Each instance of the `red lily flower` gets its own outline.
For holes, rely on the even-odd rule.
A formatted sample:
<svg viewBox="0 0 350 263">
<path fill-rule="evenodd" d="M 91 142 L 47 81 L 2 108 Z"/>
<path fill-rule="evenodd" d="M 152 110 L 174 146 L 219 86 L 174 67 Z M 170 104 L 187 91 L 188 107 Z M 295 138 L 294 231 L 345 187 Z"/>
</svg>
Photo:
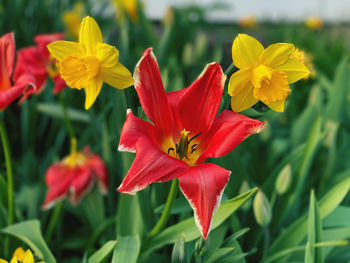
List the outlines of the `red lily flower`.
<svg viewBox="0 0 350 263">
<path fill-rule="evenodd" d="M 260 131 L 264 123 L 227 110 L 216 117 L 220 104 L 226 78 L 219 64 L 213 63 L 207 65 L 203 72 L 190 87 L 176 92 L 165 93 L 156 59 L 151 49 L 147 49 L 135 69 L 134 76 L 134 85 L 145 113 L 153 124 L 134 116 L 132 112 L 128 109 L 126 121 L 123 127 L 118 150 L 123 151 L 136 152 L 136 158 L 118 190 L 123 193 L 133 194 L 154 182 L 164 182 L 178 177 L 180 188 L 193 209 L 197 226 L 202 235 L 206 238 L 210 229 L 212 215 L 218 207 L 225 187 L 229 179 L 230 171 L 211 163 L 202 163 L 208 158 L 219 157 L 227 154 L 246 138 L 250 135 Z"/>
<path fill-rule="evenodd" d="M 14 78 L 16 78 L 19 71 L 23 68 L 32 73 L 35 78 L 37 84 L 38 90 L 28 89 L 22 98 L 20 102 L 22 102 L 27 98 L 32 95 L 41 93 L 45 86 L 47 78 L 50 76 L 53 80 L 54 84 L 54 88 L 53 92 L 56 94 L 63 90 L 66 86 L 65 82 L 60 76 L 58 68 L 57 68 L 55 59 L 51 57 L 46 45 L 58 40 L 62 40 L 65 36 L 61 33 L 55 33 L 53 34 L 47 34 L 37 35 L 34 39 L 36 46 L 27 47 L 22 49 L 18 51 L 18 55 L 17 62 L 18 66 L 14 74 Z"/>
<path fill-rule="evenodd" d="M 77 152 L 74 150 L 65 158 L 61 161 L 53 164 L 47 171 L 45 177 L 46 183 L 49 188 L 46 198 L 42 207 L 45 210 L 53 206 L 57 201 L 67 197 L 71 202 L 74 205 L 78 204 L 82 197 L 90 190 L 96 178 L 101 193 L 106 194 L 108 190 L 108 178 L 107 169 L 102 159 L 96 154 L 91 153 L 89 147 L 85 147 L 82 152 Z M 77 145 L 73 143 L 73 149 Z"/>
<path fill-rule="evenodd" d="M 19 69 L 16 80 L 14 77 L 14 82 L 12 85 L 11 78 L 15 61 L 15 42 L 13 33 L 8 33 L 0 38 L 0 111 L 3 110 L 24 92 L 28 85 L 35 91 L 36 87 L 34 83 L 35 81 L 33 77 L 25 71 Z"/>
</svg>

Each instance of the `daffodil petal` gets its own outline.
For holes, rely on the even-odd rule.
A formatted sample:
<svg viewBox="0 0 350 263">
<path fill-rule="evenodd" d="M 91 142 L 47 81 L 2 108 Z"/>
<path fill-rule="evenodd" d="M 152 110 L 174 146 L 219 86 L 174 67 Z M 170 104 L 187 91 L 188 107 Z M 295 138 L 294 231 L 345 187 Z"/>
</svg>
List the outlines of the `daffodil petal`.
<svg viewBox="0 0 350 263">
<path fill-rule="evenodd" d="M 243 70 L 239 70 L 234 73 L 230 78 L 228 86 L 228 94 L 232 96 L 237 94 L 241 92 L 242 90 L 247 84 L 250 80 L 251 76 L 252 73 L 250 69 L 245 69 Z"/>
<path fill-rule="evenodd" d="M 0 258 L 0 263 L 7 263 L 9 262 L 5 260 Z"/>
<path fill-rule="evenodd" d="M 95 52 L 95 48 L 97 44 L 98 43 L 102 43 L 103 41 L 102 34 L 100 29 L 96 21 L 91 17 L 87 16 L 88 17 L 85 17 L 81 23 L 80 27 L 79 36 L 79 43 L 84 46 L 87 55 L 93 55 Z"/>
<path fill-rule="evenodd" d="M 277 43 L 271 45 L 262 52 L 260 62 L 271 67 L 274 67 L 282 64 L 286 62 L 295 49 L 295 48 L 293 44 L 285 43 Z"/>
<path fill-rule="evenodd" d="M 232 46 L 232 54 L 233 62 L 236 67 L 241 69 L 243 68 L 254 67 L 258 65 L 260 60 L 260 56 L 263 51 L 264 51 L 264 47 L 260 44 L 260 42 L 253 38 L 245 34 L 239 34 L 235 39 Z"/>
<path fill-rule="evenodd" d="M 306 66 L 302 63 L 298 61 L 295 59 L 290 58 L 284 63 L 274 68 L 275 70 L 282 71 L 286 73 L 288 78 L 288 83 L 293 83 L 303 78 L 304 78 L 310 74 L 310 72 Z"/>
<path fill-rule="evenodd" d="M 28 249 L 26 252 L 24 257 L 22 263 L 34 263 L 34 258 L 32 252 Z"/>
<path fill-rule="evenodd" d="M 13 257 L 10 262 L 11 263 L 18 263 L 17 257 Z"/>
<path fill-rule="evenodd" d="M 47 46 L 52 56 L 55 58 L 59 61 L 63 60 L 65 57 L 74 55 L 78 57 L 84 55 L 84 50 L 82 46 L 78 43 L 69 41 L 64 41 L 60 40 L 62 41 L 56 41 L 52 43 Z"/>
<path fill-rule="evenodd" d="M 114 87 L 119 89 L 123 89 L 128 87 L 133 84 L 133 79 L 129 70 L 121 64 L 118 61 L 119 52 L 116 48 L 107 44 L 99 43 L 96 46 L 96 58 L 100 61 L 101 65 L 100 72 L 100 76 L 105 82 Z"/>
<path fill-rule="evenodd" d="M 284 110 L 285 100 L 279 100 L 274 102 L 273 102 L 269 104 L 267 104 L 268 107 L 277 112 L 283 112 Z"/>
<path fill-rule="evenodd" d="M 231 97 L 231 106 L 232 110 L 236 112 L 240 112 L 245 110 L 251 107 L 258 102 L 258 99 L 255 98 L 253 94 L 253 85 L 249 82 L 240 93 Z"/>
<path fill-rule="evenodd" d="M 93 78 L 89 84 L 84 89 L 86 94 L 85 109 L 87 110 L 92 106 L 96 99 L 102 87 L 103 81 L 101 78 Z"/>
<path fill-rule="evenodd" d="M 104 81 L 110 85 L 111 86 L 120 89 L 124 89 L 133 85 L 133 79 L 129 70 L 121 64 L 117 63 L 113 68 L 107 68 L 101 67 L 100 75 Z"/>
</svg>

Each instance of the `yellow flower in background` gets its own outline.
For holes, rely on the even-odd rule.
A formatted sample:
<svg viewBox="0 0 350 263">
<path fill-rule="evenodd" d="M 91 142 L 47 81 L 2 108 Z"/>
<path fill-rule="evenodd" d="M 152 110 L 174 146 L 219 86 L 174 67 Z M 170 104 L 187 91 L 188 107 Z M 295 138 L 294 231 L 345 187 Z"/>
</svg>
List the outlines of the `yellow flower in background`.
<svg viewBox="0 0 350 263">
<path fill-rule="evenodd" d="M 122 65 L 118 60 L 119 54 L 118 50 L 114 47 L 107 44 L 103 43 L 102 34 L 98 25 L 94 19 L 90 17 L 85 17 L 81 23 L 79 34 L 79 42 L 63 41 L 56 41 L 48 45 L 48 48 L 53 57 L 59 62 L 60 75 L 66 82 L 68 86 L 74 89 L 84 89 L 86 94 L 85 108 L 88 109 L 93 105 L 101 89 L 104 82 L 118 89 L 125 89 L 133 84 L 133 79 L 129 70 Z"/>
<path fill-rule="evenodd" d="M 72 10 L 63 12 L 61 17 L 65 27 L 69 35 L 74 39 L 78 39 L 79 36 L 80 22 L 83 16 L 84 6 L 82 2 L 76 2 Z"/>
<path fill-rule="evenodd" d="M 243 18 L 238 21 L 239 26 L 246 28 L 252 28 L 257 26 L 257 21 L 255 17 L 251 15 L 249 16 L 247 16 Z"/>
<path fill-rule="evenodd" d="M 113 1 L 115 5 L 118 18 L 119 19 L 123 20 L 126 13 L 130 18 L 135 24 L 138 20 L 138 1 L 136 0 L 113 0 Z"/>
<path fill-rule="evenodd" d="M 22 247 L 18 247 L 13 254 L 12 258 L 10 261 L 10 263 L 20 263 L 18 262 L 25 263 L 33 263 L 35 262 L 34 257 L 32 253 L 29 249 L 26 251 L 24 251 Z M 0 258 L 0 263 L 8 263 L 8 261 L 1 259 Z M 43 263 L 45 262 L 40 262 Z"/>
<path fill-rule="evenodd" d="M 312 16 L 308 18 L 305 22 L 305 24 L 308 28 L 313 29 L 321 29 L 323 26 L 323 22 L 320 18 L 315 16 Z"/>
<path fill-rule="evenodd" d="M 245 34 L 239 34 L 233 42 L 232 53 L 233 63 L 239 70 L 232 75 L 229 81 L 228 92 L 231 96 L 231 106 L 234 111 L 239 112 L 249 108 L 259 101 L 261 101 L 273 110 L 279 112 L 283 112 L 285 101 L 290 93 L 290 89 L 289 84 L 303 78 L 310 73 L 303 63 L 291 57 L 291 55 L 295 50 L 294 44 L 278 43 L 271 45 L 266 49 L 255 39 Z"/>
<path fill-rule="evenodd" d="M 310 74 L 305 77 L 304 78 L 304 79 L 308 79 L 309 77 L 314 78 L 316 77 L 316 72 L 314 66 L 312 62 L 313 58 L 311 54 L 308 53 L 303 50 L 296 48 L 294 52 L 291 55 L 292 58 L 294 58 L 302 63 L 309 69 L 310 73 Z"/>
</svg>

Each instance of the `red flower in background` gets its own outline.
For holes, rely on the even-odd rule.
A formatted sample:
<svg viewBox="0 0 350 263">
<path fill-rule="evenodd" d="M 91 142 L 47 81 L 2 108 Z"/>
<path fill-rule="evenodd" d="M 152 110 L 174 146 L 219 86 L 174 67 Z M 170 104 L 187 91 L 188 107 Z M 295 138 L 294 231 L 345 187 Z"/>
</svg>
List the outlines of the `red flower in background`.
<svg viewBox="0 0 350 263">
<path fill-rule="evenodd" d="M 128 109 L 127 118 L 122 130 L 119 146 L 120 151 L 136 152 L 136 158 L 118 190 L 124 193 L 132 194 L 143 189 L 153 182 L 164 182 L 178 177 L 180 188 L 194 210 L 196 224 L 202 235 L 206 238 L 209 231 L 213 214 L 220 204 L 221 198 L 231 172 L 212 163 L 202 163 L 208 158 L 215 158 L 225 155 L 231 151 L 248 136 L 260 131 L 264 123 L 227 110 L 216 116 L 220 105 L 226 78 L 219 64 L 215 63 L 207 65 L 203 72 L 190 87 L 176 92 L 165 93 L 162 82 L 157 62 L 151 49 L 147 49 L 136 67 L 134 74 L 134 85 L 145 113 L 153 124 L 134 116 L 132 112 Z"/>
<path fill-rule="evenodd" d="M 24 92 L 28 86 L 31 86 L 34 91 L 36 89 L 35 82 L 33 76 L 29 74 L 23 69 L 18 69 L 16 78 L 13 78 L 14 83 L 11 80 L 12 73 L 14 68 L 15 60 L 15 42 L 13 33 L 8 33 L 0 38 L 0 111 L 3 110 Z"/>
<path fill-rule="evenodd" d="M 63 90 L 66 86 L 65 82 L 60 76 L 59 71 L 56 64 L 56 60 L 50 56 L 50 54 L 47 48 L 47 45 L 53 42 L 58 40 L 62 40 L 65 36 L 61 33 L 55 33 L 53 34 L 47 34 L 37 35 L 34 39 L 36 46 L 27 47 L 19 50 L 18 53 L 17 63 L 18 65 L 14 74 L 14 78 L 16 78 L 18 73 L 23 70 L 29 71 L 35 78 L 38 89 L 36 90 L 32 89 L 28 89 L 22 98 L 21 102 L 30 96 L 34 94 L 39 94 L 44 88 L 48 77 L 52 77 L 54 84 L 54 88 L 53 92 L 56 94 Z"/>
<path fill-rule="evenodd" d="M 73 141 L 72 149 L 73 149 L 69 156 L 65 157 L 62 161 L 55 163 L 47 170 L 45 178 L 49 190 L 48 191 L 42 208 L 46 210 L 53 206 L 58 201 L 66 197 L 70 200 L 73 205 L 78 204 L 81 199 L 92 187 L 96 179 L 101 193 L 106 194 L 108 190 L 108 178 L 107 169 L 102 159 L 96 154 L 91 153 L 89 147 L 85 147 L 82 152 L 75 151 L 76 143 L 77 142 Z"/>
</svg>

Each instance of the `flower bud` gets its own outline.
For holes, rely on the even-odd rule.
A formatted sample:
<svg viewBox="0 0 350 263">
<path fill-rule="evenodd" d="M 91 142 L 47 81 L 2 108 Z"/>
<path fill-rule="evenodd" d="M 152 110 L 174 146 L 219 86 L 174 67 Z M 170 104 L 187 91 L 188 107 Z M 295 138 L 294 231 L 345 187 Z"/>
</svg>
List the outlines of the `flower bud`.
<svg viewBox="0 0 350 263">
<path fill-rule="evenodd" d="M 257 222 L 260 226 L 264 227 L 268 226 L 271 220 L 272 214 L 271 207 L 267 198 L 263 192 L 259 189 L 254 199 L 253 206 L 254 215 Z"/>
<path fill-rule="evenodd" d="M 287 192 L 290 186 L 291 182 L 292 169 L 290 164 L 287 164 L 280 172 L 275 183 L 275 189 L 278 194 L 281 195 Z"/>
<path fill-rule="evenodd" d="M 249 191 L 252 188 L 249 185 L 248 181 L 244 180 L 243 180 L 239 190 L 239 195 L 243 194 Z M 250 198 L 241 206 L 242 210 L 247 211 L 251 208 L 252 202 Z"/>
</svg>

